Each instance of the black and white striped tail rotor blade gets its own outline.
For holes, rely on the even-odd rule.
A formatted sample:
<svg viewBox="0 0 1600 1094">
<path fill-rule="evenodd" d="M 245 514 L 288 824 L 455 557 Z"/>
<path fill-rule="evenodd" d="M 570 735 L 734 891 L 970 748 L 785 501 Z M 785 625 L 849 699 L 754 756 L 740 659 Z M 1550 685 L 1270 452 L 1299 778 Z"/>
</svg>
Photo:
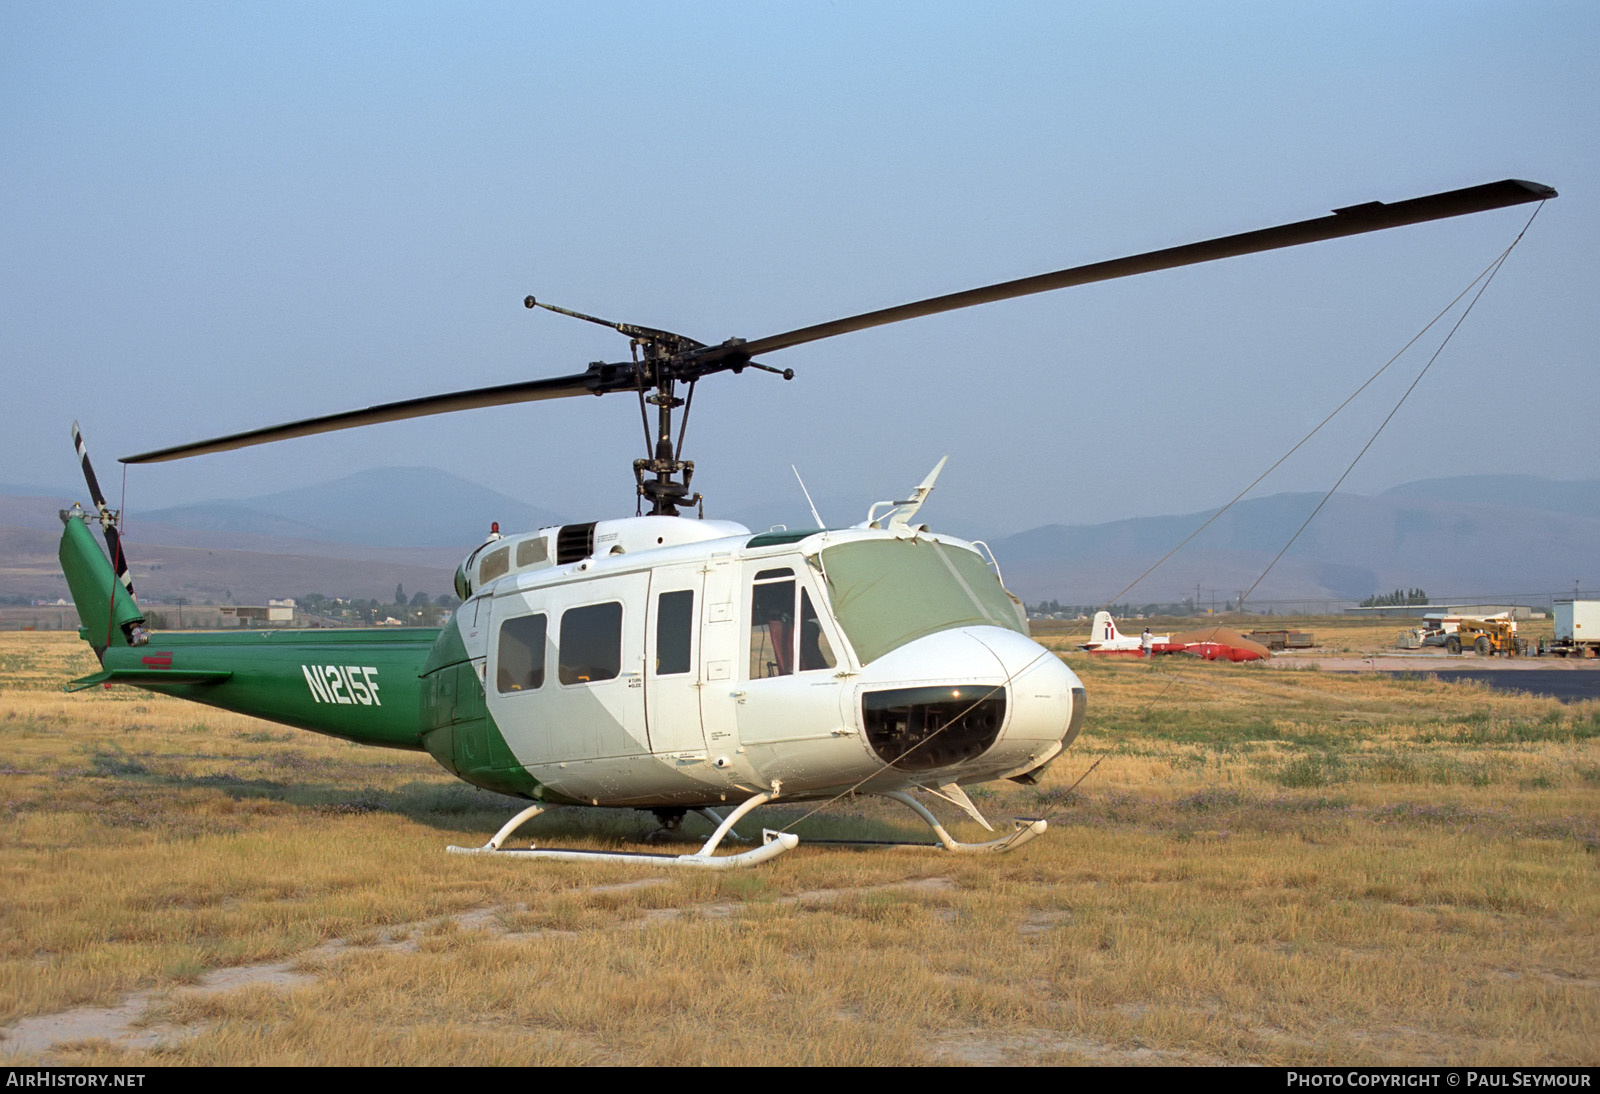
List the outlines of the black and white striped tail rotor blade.
<svg viewBox="0 0 1600 1094">
<path fill-rule="evenodd" d="M 116 514 L 108 507 L 105 497 L 93 469 L 78 422 L 74 421 L 72 425 L 73 442 L 81 463 L 81 467 L 100 522 L 117 578 L 131 597 L 136 598 L 126 557 L 121 546 Z"/>
<path fill-rule="evenodd" d="M 72 424 L 72 437 L 91 496 L 97 510 L 103 515 L 108 511 L 104 496 L 93 469 L 80 428 L 79 423 L 75 420 Z"/>
</svg>

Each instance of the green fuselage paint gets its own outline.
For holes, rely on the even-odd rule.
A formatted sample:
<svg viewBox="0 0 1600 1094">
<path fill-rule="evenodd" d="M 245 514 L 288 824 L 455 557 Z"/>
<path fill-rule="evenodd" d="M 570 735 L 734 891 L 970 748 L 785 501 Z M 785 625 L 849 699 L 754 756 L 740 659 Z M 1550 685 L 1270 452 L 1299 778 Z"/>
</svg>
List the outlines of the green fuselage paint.
<svg viewBox="0 0 1600 1094">
<path fill-rule="evenodd" d="M 85 625 L 80 632 L 101 659 L 102 671 L 67 686 L 75 689 L 101 683 L 128 685 L 368 745 L 429 752 L 446 770 L 478 786 L 521 797 L 540 797 L 540 786 L 515 759 L 485 705 L 480 670 L 468 656 L 455 620 L 442 628 L 394 628 L 158 633 L 145 645 L 130 646 L 123 624 L 144 623 L 140 610 L 116 580 L 111 567 L 80 518 L 66 520 L 59 557 Z"/>
<path fill-rule="evenodd" d="M 473 662 L 461 637 L 456 618 L 437 635 L 422 670 L 423 745 L 443 768 L 480 787 L 519 797 L 546 798 L 536 780 L 517 761 L 486 706 L 481 670 L 482 660 Z"/>
<path fill-rule="evenodd" d="M 143 647 L 113 646 L 106 650 L 103 663 L 106 670 L 143 670 L 136 686 L 365 744 L 413 750 L 424 749 L 420 670 L 440 632 L 436 629 L 387 628 L 383 629 L 161 633 Z M 232 675 L 218 683 L 165 683 L 159 680 L 159 672 L 181 673 L 186 670 L 226 671 Z"/>
<path fill-rule="evenodd" d="M 519 797 L 539 797 L 538 784 L 516 760 L 487 710 L 478 669 L 468 657 L 453 621 L 444 628 L 161 633 L 143 647 L 113 646 L 104 651 L 103 672 L 87 681 L 126 684 L 368 745 L 429 752 L 446 770 L 478 786 Z M 210 683 L 186 680 L 201 673 L 223 677 Z"/>
</svg>

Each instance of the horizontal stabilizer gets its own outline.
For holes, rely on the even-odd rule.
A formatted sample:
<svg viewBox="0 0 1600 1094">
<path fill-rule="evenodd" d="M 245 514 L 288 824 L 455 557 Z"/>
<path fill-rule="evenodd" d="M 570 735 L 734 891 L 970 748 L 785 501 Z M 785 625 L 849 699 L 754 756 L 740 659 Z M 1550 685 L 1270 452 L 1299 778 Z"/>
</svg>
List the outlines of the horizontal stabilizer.
<svg viewBox="0 0 1600 1094">
<path fill-rule="evenodd" d="M 182 685 L 204 685 L 221 683 L 235 675 L 230 670 L 191 670 L 118 668 L 105 670 L 70 682 L 63 690 L 73 692 L 104 684 L 123 684 L 146 686 L 163 684 Z"/>
</svg>

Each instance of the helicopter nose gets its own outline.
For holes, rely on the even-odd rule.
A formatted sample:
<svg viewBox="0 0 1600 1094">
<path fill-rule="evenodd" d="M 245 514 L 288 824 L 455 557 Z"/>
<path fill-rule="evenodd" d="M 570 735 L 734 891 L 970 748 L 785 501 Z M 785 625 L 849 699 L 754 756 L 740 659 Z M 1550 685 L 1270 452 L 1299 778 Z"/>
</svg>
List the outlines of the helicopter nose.
<svg viewBox="0 0 1600 1094">
<path fill-rule="evenodd" d="M 1018 747 L 1059 744 L 1063 748 L 1069 746 L 1077 735 L 1083 720 L 1085 689 L 1076 674 L 1052 651 L 1017 633 L 993 628 L 972 635 L 993 653 L 1005 671 L 1011 715 L 1001 742 Z"/>
<path fill-rule="evenodd" d="M 1070 743 L 1081 723 L 1083 687 L 1074 673 L 1053 653 L 1020 634 L 997 627 L 973 627 L 945 632 L 911 643 L 874 666 L 874 678 L 861 686 L 859 711 L 867 739 L 880 759 L 901 770 L 966 768 L 969 773 L 1020 774 L 1040 768 Z M 974 654 L 990 667 L 978 671 Z"/>
</svg>

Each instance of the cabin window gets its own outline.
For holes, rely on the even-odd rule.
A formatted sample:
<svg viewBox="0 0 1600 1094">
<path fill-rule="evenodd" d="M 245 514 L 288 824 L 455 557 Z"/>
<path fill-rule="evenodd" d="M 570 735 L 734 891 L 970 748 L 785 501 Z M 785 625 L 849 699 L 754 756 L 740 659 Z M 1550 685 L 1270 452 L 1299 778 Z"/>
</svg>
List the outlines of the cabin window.
<svg viewBox="0 0 1600 1094">
<path fill-rule="evenodd" d="M 758 679 L 789 675 L 797 671 L 832 668 L 836 661 L 808 591 L 799 587 L 790 568 L 759 571 L 753 584 L 751 625 L 749 640 L 749 679 Z"/>
<path fill-rule="evenodd" d="M 539 689 L 544 681 L 544 673 L 547 621 L 544 613 L 506 620 L 500 627 L 496 678 L 498 691 L 502 694 Z"/>
<path fill-rule="evenodd" d="M 599 682 L 616 678 L 621 672 L 621 644 L 622 606 L 619 601 L 570 609 L 563 613 L 560 626 L 559 679 L 561 684 L 569 685 Z"/>
<path fill-rule="evenodd" d="M 663 676 L 690 672 L 692 667 L 692 645 L 694 592 L 690 590 L 663 592 L 658 598 L 656 642 L 656 673 Z"/>
<path fill-rule="evenodd" d="M 510 566 L 510 547 L 507 546 L 496 550 L 485 556 L 480 566 L 478 585 L 481 586 L 509 572 Z"/>
<path fill-rule="evenodd" d="M 518 568 L 527 567 L 546 562 L 548 558 L 548 549 L 547 540 L 542 536 L 519 542 L 516 549 L 516 564 Z"/>
</svg>

